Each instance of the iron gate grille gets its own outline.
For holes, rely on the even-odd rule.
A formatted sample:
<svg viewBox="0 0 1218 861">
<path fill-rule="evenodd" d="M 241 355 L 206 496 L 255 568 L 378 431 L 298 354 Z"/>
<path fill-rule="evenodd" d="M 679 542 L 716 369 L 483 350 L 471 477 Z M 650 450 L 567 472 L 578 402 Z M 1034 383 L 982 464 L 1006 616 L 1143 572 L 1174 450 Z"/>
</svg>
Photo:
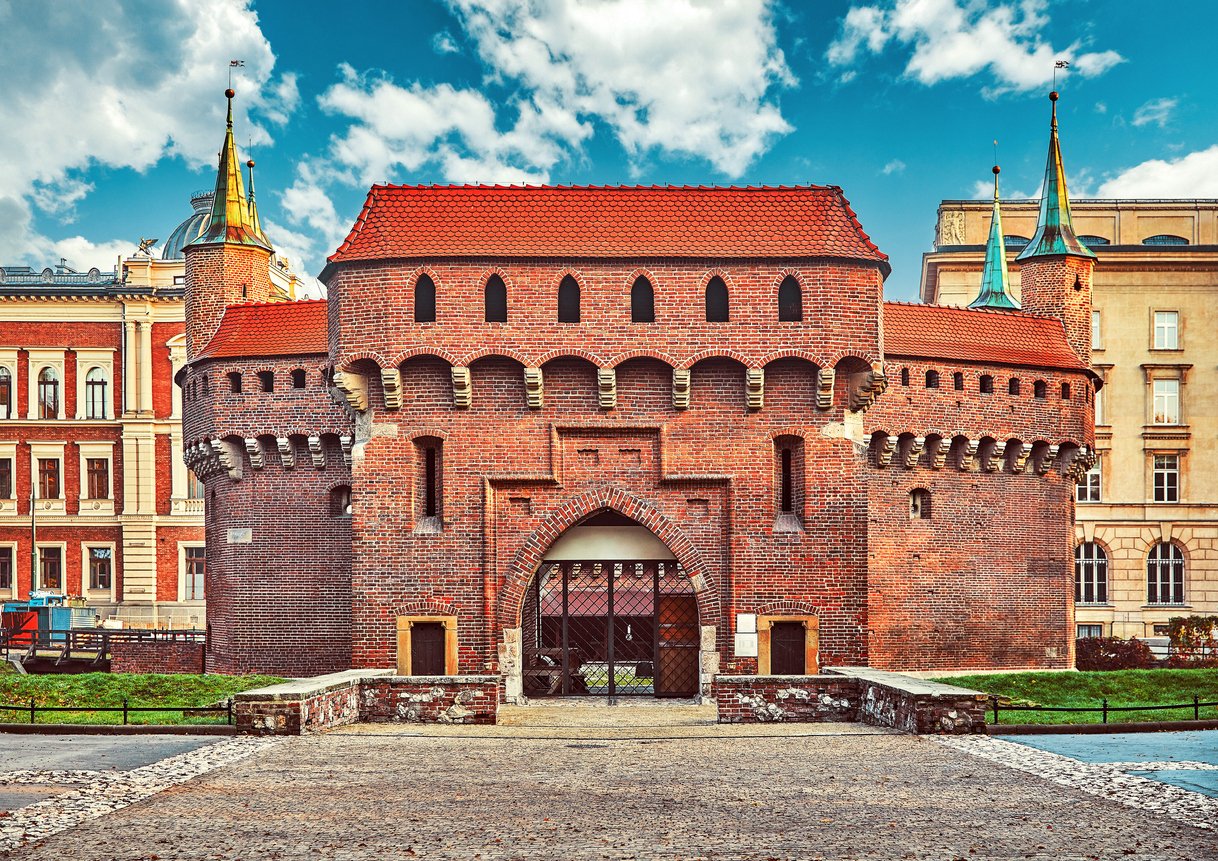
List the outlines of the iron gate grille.
<svg viewBox="0 0 1218 861">
<path fill-rule="evenodd" d="M 618 696 L 694 696 L 698 690 L 699 625 L 696 599 L 689 581 L 678 562 L 658 561 L 548 562 L 541 566 L 526 596 L 522 622 L 524 692 L 531 696 L 564 695 Z"/>
</svg>

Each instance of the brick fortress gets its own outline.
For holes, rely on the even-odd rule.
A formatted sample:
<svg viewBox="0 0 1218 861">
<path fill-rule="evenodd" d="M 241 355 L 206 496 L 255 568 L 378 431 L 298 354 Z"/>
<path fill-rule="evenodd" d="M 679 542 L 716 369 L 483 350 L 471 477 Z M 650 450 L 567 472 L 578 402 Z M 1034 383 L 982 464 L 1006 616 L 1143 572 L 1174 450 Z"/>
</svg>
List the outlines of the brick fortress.
<svg viewBox="0 0 1218 861">
<path fill-rule="evenodd" d="M 717 673 L 803 674 L 841 663 L 894 669 L 1071 666 L 1073 488 L 1092 458 L 1094 375 L 1090 369 L 1091 256 L 1075 249 L 1054 118 L 1040 228 L 1023 261 L 1023 308 L 973 310 L 884 302 L 882 285 L 890 269 L 838 188 L 374 186 L 356 223 L 321 275 L 328 300 L 267 305 L 269 244 L 244 189 L 232 137 L 231 104 L 209 232 L 186 248 L 188 365 L 177 377 L 184 391 L 186 463 L 207 483 L 208 669 L 307 675 L 351 667 L 395 667 L 403 675 L 500 673 L 508 698 L 555 693 L 694 694 Z"/>
</svg>

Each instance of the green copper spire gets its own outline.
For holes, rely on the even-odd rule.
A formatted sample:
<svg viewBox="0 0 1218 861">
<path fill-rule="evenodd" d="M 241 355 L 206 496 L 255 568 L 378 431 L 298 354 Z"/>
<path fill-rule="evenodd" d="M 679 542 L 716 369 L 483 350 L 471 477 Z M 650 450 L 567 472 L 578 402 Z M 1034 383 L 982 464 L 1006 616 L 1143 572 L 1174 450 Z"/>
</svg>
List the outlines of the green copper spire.
<svg viewBox="0 0 1218 861">
<path fill-rule="evenodd" d="M 1022 261 L 1047 256 L 1071 255 L 1094 258 L 1095 254 L 1079 240 L 1073 231 L 1070 204 L 1059 142 L 1056 109 L 1058 92 L 1050 92 L 1052 108 L 1051 134 L 1037 230 L 1032 239 L 1016 259 Z"/>
<path fill-rule="evenodd" d="M 1009 291 L 1009 279 L 1005 245 L 1001 219 L 999 187 L 999 166 L 995 165 L 993 169 L 994 179 L 994 196 L 992 220 L 987 245 L 980 292 L 978 296 L 968 307 L 977 309 L 1008 310 L 1018 310 L 1019 306 L 1012 298 Z"/>
<path fill-rule="evenodd" d="M 270 250 L 270 245 L 258 225 L 256 214 L 246 197 L 233 136 L 232 101 L 236 93 L 230 88 L 224 92 L 228 101 L 226 133 L 220 153 L 214 196 L 208 226 L 191 245 L 225 243 L 260 247 Z"/>
<path fill-rule="evenodd" d="M 256 205 L 255 196 L 254 170 L 255 162 L 251 157 L 246 163 L 249 173 L 248 214 L 253 233 L 268 247 L 272 246 L 262 228 Z"/>
</svg>

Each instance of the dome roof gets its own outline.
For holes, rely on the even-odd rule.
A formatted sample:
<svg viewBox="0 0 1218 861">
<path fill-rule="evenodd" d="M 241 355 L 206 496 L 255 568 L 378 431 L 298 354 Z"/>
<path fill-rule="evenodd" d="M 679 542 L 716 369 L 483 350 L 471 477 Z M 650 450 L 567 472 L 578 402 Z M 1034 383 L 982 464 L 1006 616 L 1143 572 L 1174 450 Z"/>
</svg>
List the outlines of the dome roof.
<svg viewBox="0 0 1218 861">
<path fill-rule="evenodd" d="M 214 193 L 210 191 L 192 193 L 191 200 L 193 211 L 191 215 L 174 229 L 163 247 L 161 258 L 165 260 L 176 259 L 184 259 L 184 247 L 201 236 L 209 223 Z"/>
</svg>

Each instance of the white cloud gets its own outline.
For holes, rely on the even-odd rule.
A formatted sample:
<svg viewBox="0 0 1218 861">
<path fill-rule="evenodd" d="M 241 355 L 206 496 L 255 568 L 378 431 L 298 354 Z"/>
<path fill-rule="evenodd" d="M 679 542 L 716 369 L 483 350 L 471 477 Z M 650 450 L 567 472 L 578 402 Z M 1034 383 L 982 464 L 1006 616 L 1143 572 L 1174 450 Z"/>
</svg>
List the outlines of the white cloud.
<svg viewBox="0 0 1218 861">
<path fill-rule="evenodd" d="M 1178 104 L 1178 100 L 1174 98 L 1160 98 L 1149 101 L 1137 108 L 1132 119 L 1132 125 L 1138 127 L 1153 124 L 1161 128 L 1165 126 Z"/>
<path fill-rule="evenodd" d="M 907 166 L 904 162 L 899 159 L 894 159 L 889 162 L 881 169 L 881 173 L 884 175 L 900 174 L 904 172 Z"/>
<path fill-rule="evenodd" d="M 275 58 L 245 0 L 181 0 L 142 5 L 82 0 L 75 2 L 0 4 L 0 50 L 4 55 L 5 85 L 0 91 L 0 116 L 15 119 L 11 133 L 0 136 L 0 261 L 41 266 L 47 258 L 63 254 L 76 269 L 112 267 L 115 248 L 134 249 L 136 238 L 94 242 L 78 237 L 53 242 L 33 229 L 33 207 L 62 220 L 71 220 L 74 208 L 92 189 L 82 175 L 95 165 L 143 171 L 167 156 L 179 156 L 193 166 L 213 165 L 224 111 L 223 90 L 229 59 L 240 58 L 246 65 L 233 80 L 239 94 L 236 107 L 244 131 L 257 143 L 270 144 L 271 136 L 250 114 L 273 124 L 283 123 L 299 101 L 294 77 L 271 78 Z"/>
<path fill-rule="evenodd" d="M 1014 90 L 1026 90 L 1044 86 L 1051 78 L 1055 60 L 1064 59 L 1071 63 L 1071 70 L 1087 77 L 1099 75 L 1124 60 L 1116 51 L 1083 52 L 1080 40 L 1056 49 L 1042 34 L 1049 22 L 1045 0 L 1021 0 L 1010 3 L 968 2 L 964 0 L 890 0 L 886 2 L 852 8 L 844 18 L 839 34 L 825 54 L 830 64 L 841 68 L 855 65 L 863 54 L 880 54 L 892 44 L 911 50 L 904 74 L 926 85 L 988 72 L 994 83 L 984 89 L 987 95 Z"/>
<path fill-rule="evenodd" d="M 1098 190 L 1098 196 L 1105 198 L 1206 198 L 1218 197 L 1218 144 L 1173 160 L 1152 159 L 1129 168 L 1103 183 Z"/>
<path fill-rule="evenodd" d="M 435 52 L 442 55 L 444 54 L 457 53 L 460 49 L 455 40 L 449 32 L 442 31 L 435 34 L 432 41 L 433 48 Z"/>
</svg>

